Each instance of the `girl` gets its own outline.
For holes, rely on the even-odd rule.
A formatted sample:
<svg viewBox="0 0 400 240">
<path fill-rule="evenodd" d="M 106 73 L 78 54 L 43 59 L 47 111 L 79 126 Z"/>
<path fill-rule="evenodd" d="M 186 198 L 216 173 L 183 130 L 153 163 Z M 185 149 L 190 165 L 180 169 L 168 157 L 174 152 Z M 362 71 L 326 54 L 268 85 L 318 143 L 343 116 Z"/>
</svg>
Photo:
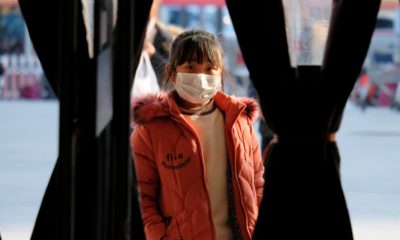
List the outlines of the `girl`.
<svg viewBox="0 0 400 240">
<path fill-rule="evenodd" d="M 264 181 L 263 177 L 264 169 L 258 142 L 253 125 L 258 109 L 256 100 L 230 97 L 221 92 L 224 69 L 222 46 L 215 36 L 205 31 L 191 30 L 179 34 L 172 43 L 169 62 L 166 68 L 165 81 L 172 84 L 174 89 L 168 92 L 138 97 L 134 99 L 132 108 L 134 127 L 131 137 L 131 144 L 138 180 L 141 205 L 146 237 L 151 240 L 170 239 L 202 240 L 251 239 L 258 213 L 258 209 L 263 192 Z"/>
</svg>

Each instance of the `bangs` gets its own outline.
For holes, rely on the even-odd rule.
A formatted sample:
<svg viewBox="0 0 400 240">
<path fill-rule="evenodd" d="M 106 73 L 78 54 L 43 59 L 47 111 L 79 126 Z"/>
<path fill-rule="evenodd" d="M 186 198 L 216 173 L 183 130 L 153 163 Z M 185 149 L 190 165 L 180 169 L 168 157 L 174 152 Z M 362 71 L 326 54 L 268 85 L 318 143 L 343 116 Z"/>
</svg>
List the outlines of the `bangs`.
<svg viewBox="0 0 400 240">
<path fill-rule="evenodd" d="M 223 62 L 221 54 L 221 47 L 219 43 L 212 39 L 205 36 L 196 36 L 180 42 L 177 47 L 176 66 L 180 65 L 187 61 L 195 61 L 199 64 L 203 63 L 204 60 L 209 61 L 213 64 L 219 66 L 217 67 L 223 68 Z M 205 55 L 209 59 L 203 59 Z"/>
</svg>

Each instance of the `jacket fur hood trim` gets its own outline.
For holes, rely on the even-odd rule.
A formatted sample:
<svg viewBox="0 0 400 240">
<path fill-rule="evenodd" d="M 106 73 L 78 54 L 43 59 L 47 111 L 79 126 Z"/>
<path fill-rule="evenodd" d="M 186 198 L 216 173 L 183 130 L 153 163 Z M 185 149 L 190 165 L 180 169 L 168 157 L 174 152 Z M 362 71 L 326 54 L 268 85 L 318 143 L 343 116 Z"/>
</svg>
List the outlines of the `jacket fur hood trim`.
<svg viewBox="0 0 400 240">
<path fill-rule="evenodd" d="M 235 102 L 237 102 L 238 105 L 245 105 L 245 108 L 243 113 L 247 115 L 248 118 L 252 121 L 256 120 L 260 115 L 260 108 L 258 103 L 255 99 L 246 97 L 231 97 L 231 100 Z"/>
<path fill-rule="evenodd" d="M 154 94 L 147 94 L 134 98 L 131 105 L 131 115 L 132 119 L 135 124 L 139 124 L 151 121 L 153 119 L 158 117 L 169 116 L 168 108 L 169 104 L 168 103 L 168 98 L 167 93 L 161 92 Z"/>
<path fill-rule="evenodd" d="M 169 115 L 173 115 L 177 116 L 181 113 L 174 99 L 177 92 L 173 91 L 168 93 L 162 92 L 154 94 L 155 93 L 144 94 L 133 99 L 131 106 L 131 116 L 134 124 L 142 124 L 150 121 L 156 118 L 164 117 Z M 259 105 L 255 99 L 244 97 L 234 97 L 226 95 L 222 92 L 218 92 L 214 99 L 215 104 L 225 113 L 233 114 L 237 114 L 243 110 L 242 114 L 245 114 L 253 122 L 259 115 Z"/>
</svg>

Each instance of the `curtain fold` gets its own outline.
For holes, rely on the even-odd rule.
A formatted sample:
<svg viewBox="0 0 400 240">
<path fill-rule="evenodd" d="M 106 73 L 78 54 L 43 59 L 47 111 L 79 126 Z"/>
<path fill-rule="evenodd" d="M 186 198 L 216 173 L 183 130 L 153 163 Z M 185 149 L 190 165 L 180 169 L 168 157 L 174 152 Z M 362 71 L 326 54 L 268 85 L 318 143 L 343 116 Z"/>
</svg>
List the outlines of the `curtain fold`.
<svg viewBox="0 0 400 240">
<path fill-rule="evenodd" d="M 357 79 L 365 59 L 370 43 L 381 1 L 379 0 L 370 0 L 366 1 L 358 0 L 354 1 L 334 0 L 333 5 L 331 21 L 322 67 L 322 73 L 326 82 L 330 95 L 329 99 L 331 104 L 335 105 L 335 110 L 332 115 L 330 126 L 332 132 L 336 132 L 339 127 L 343 110 L 354 84 Z M 359 11 L 361 4 L 363 10 Z"/>
<path fill-rule="evenodd" d="M 60 64 L 65 56 L 60 56 L 60 43 L 63 36 L 61 27 L 62 25 L 59 15 L 66 10 L 61 9 L 62 0 L 47 0 L 39 1 L 19 0 L 19 4 L 34 48 L 42 65 L 45 74 L 58 99 L 66 89 L 62 89 L 59 77 L 63 68 Z M 61 153 L 57 160 L 40 206 L 31 237 L 32 240 L 41 239 L 75 239 L 74 233 L 68 228 L 71 215 L 71 210 L 65 203 L 68 199 L 72 199 L 77 196 L 71 196 L 69 177 L 71 177 L 66 175 L 66 169 L 71 168 L 70 156 L 63 156 Z M 134 42 L 125 44 L 133 44 L 134 52 L 142 52 L 136 50 L 142 47 L 143 34 L 145 27 L 152 0 L 135 0 L 135 11 L 132 15 L 134 19 L 134 29 L 128 31 L 133 34 L 133 30 L 137 31 L 133 36 Z M 86 32 L 81 14 L 77 14 L 76 18 L 77 24 L 77 41 L 76 43 L 79 47 L 77 55 L 78 60 L 82 68 L 89 68 L 89 59 L 86 38 Z M 139 212 L 138 199 L 134 196 L 132 210 L 132 218 L 141 221 L 140 216 L 133 213 Z M 141 236 L 137 236 L 133 230 L 127 238 L 134 239 Z M 79 2 L 77 12 L 82 13 L 82 6 Z M 104 236 L 96 236 L 96 239 L 105 239 Z M 122 226 L 121 229 L 128 229 L 128 226 Z M 60 130 L 64 127 L 60 121 Z M 136 186 L 132 186 L 132 190 L 136 190 Z M 117 27 L 124 28 L 117 23 Z M 126 126 L 127 132 L 130 126 Z M 130 228 L 135 230 L 134 225 Z M 73 102 L 67 104 L 73 105 Z M 71 95 L 71 99 L 75 98 Z M 129 111 L 128 107 L 125 111 Z M 134 69 L 135 65 L 131 67 Z M 75 133 L 70 132 L 71 135 Z M 132 184 L 135 185 L 136 181 Z"/>
<path fill-rule="evenodd" d="M 264 103 L 261 107 L 264 114 L 269 115 L 286 115 L 288 120 L 291 116 L 291 112 L 285 110 L 292 104 L 289 100 L 288 96 L 293 95 L 294 88 L 291 82 L 295 81 L 293 69 L 291 67 L 285 28 L 283 6 L 281 1 L 271 0 L 263 2 L 262 6 L 257 4 L 242 0 L 230 1 L 226 1 L 233 25 L 237 35 L 240 48 L 247 66 L 254 85 L 260 92 L 262 88 L 262 94 L 259 94 L 260 100 Z M 285 123 L 268 118 L 266 120 L 268 124 L 275 132 L 284 128 L 275 125 L 288 125 Z M 285 106 L 285 108 L 279 107 L 275 104 L 268 104 L 272 102 L 280 102 L 280 106 Z M 256 19 L 262 19 L 258 22 Z M 251 16 L 256 16 L 256 18 L 250 17 Z"/>
<path fill-rule="evenodd" d="M 339 129 L 341 117 L 348 97 L 361 69 L 375 25 L 376 17 L 380 1 L 376 0 L 353 1 L 349 0 L 334 1 L 330 28 L 322 66 L 299 66 L 291 69 L 288 51 L 282 2 L 278 0 L 271 0 L 259 5 L 239 0 L 227 0 L 227 5 L 251 79 L 259 94 L 262 110 L 268 124 L 276 135 L 276 140 L 269 147 L 265 161 L 266 169 L 265 177 L 266 181 L 263 197 L 253 239 L 353 239 L 350 219 L 340 180 L 339 169 L 340 156 L 333 135 Z M 256 16 L 260 19 L 256 22 L 250 16 Z M 359 11 L 361 4 L 363 10 Z"/>
<path fill-rule="evenodd" d="M 57 72 L 58 68 L 57 64 L 58 56 L 58 44 L 61 36 L 58 32 L 59 23 L 58 19 L 61 12 L 60 5 L 60 1 L 47 0 L 39 1 L 19 0 L 19 5 L 27 27 L 33 46 L 36 51 L 46 77 L 56 96 L 59 97 L 59 81 L 57 77 Z"/>
</svg>

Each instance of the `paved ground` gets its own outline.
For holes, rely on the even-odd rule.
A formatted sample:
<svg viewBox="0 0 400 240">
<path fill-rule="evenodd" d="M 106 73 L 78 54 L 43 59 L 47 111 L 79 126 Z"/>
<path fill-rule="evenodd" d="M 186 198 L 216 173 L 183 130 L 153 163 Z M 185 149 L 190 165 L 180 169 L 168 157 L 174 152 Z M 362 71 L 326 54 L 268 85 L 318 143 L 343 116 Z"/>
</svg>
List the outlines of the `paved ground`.
<svg viewBox="0 0 400 240">
<path fill-rule="evenodd" d="M 389 109 L 369 108 L 364 112 L 359 108 L 349 103 L 346 109 L 341 129 L 338 135 L 338 143 L 342 160 L 342 183 L 350 212 L 355 238 L 357 240 L 400 240 L 400 113 Z"/>
<path fill-rule="evenodd" d="M 58 102 L 54 101 L 0 101 L 0 231 L 3 240 L 25 240 L 29 239 L 38 209 L 57 157 L 58 153 Z"/>
<path fill-rule="evenodd" d="M 350 103 L 346 109 L 342 126 L 337 138 L 342 159 L 342 182 L 351 216 L 355 240 L 400 240 L 400 114 L 388 109 L 380 109 L 370 108 L 364 112 Z M 38 209 L 58 153 L 58 101 L 0 101 L 0 231 L 3 240 L 29 240 Z"/>
</svg>

